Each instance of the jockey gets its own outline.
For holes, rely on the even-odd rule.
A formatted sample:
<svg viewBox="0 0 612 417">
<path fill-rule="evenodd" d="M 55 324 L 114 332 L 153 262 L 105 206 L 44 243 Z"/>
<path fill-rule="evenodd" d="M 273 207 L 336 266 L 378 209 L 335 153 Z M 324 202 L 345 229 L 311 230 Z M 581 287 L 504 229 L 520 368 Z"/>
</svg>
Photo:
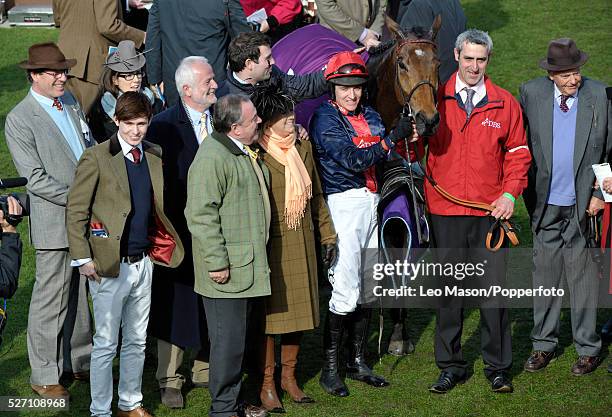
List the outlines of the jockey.
<svg viewBox="0 0 612 417">
<path fill-rule="evenodd" d="M 340 52 L 330 59 L 324 74 L 331 88 L 331 100 L 323 103 L 314 113 L 310 125 L 310 131 L 318 158 L 318 166 L 324 192 L 327 197 L 330 213 L 338 235 L 338 258 L 329 271 L 329 279 L 333 288 L 325 323 L 324 336 L 325 361 L 319 383 L 325 391 L 336 396 L 349 396 L 348 389 L 338 375 L 338 362 L 343 330 L 347 328 L 350 352 L 347 358 L 347 377 L 378 387 L 388 386 L 388 382 L 383 378 L 374 374 L 365 362 L 365 356 L 370 310 L 359 306 L 361 279 L 361 250 L 365 248 L 378 249 L 377 210 L 379 187 L 376 178 L 376 166 L 387 159 L 396 143 L 403 138 L 412 137 L 414 129 L 408 118 L 400 119 L 397 128 L 386 136 L 381 117 L 375 110 L 361 103 L 368 74 L 365 64 L 358 54 L 351 52 Z"/>
</svg>

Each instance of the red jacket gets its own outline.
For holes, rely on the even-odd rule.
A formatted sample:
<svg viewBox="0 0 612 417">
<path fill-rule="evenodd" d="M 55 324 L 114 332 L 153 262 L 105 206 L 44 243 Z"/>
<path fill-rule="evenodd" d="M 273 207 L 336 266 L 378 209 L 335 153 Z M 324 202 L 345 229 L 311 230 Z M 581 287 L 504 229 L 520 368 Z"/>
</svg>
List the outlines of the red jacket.
<svg viewBox="0 0 612 417">
<path fill-rule="evenodd" d="M 266 10 L 268 17 L 273 16 L 279 25 L 290 23 L 302 10 L 302 4 L 300 0 L 239 0 L 242 6 L 246 17 L 247 17 L 256 11 L 262 8 Z"/>
<path fill-rule="evenodd" d="M 511 193 L 516 199 L 527 185 L 527 173 L 531 161 L 531 157 L 527 144 L 521 109 L 516 99 L 507 91 L 495 85 L 485 75 L 486 103 L 475 107 L 468 121 L 461 99 L 455 93 L 455 84 L 457 73 L 455 73 L 438 92 L 438 108 L 441 118 L 440 124 L 435 135 L 429 139 L 427 166 L 427 172 L 445 190 L 456 197 L 479 202 L 492 203 L 505 192 Z M 427 205 L 430 213 L 438 215 L 459 215 L 482 216 L 486 215 L 485 211 L 465 207 L 452 203 L 437 192 L 427 180 L 425 187 Z"/>
</svg>

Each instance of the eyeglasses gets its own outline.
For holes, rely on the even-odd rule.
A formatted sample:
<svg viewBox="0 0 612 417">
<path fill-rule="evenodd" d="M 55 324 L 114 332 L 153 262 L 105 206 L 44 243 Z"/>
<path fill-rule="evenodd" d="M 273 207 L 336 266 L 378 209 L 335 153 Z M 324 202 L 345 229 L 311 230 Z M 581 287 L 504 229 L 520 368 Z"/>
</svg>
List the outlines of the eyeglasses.
<svg viewBox="0 0 612 417">
<path fill-rule="evenodd" d="M 355 75 L 359 76 L 360 75 L 364 76 L 368 73 L 365 67 L 361 65 L 352 63 L 350 64 L 346 64 L 342 66 L 332 73 L 331 72 L 330 76 L 337 75 Z"/>
<path fill-rule="evenodd" d="M 69 70 L 63 70 L 59 71 L 43 71 L 42 73 L 49 75 L 57 79 L 61 78 L 63 75 L 67 76 L 69 72 Z"/>
<path fill-rule="evenodd" d="M 135 72 L 133 73 L 121 73 L 117 75 L 122 78 L 123 78 L 127 81 L 131 81 L 136 77 L 140 79 L 144 78 L 143 77 L 143 73 L 141 72 Z"/>
</svg>

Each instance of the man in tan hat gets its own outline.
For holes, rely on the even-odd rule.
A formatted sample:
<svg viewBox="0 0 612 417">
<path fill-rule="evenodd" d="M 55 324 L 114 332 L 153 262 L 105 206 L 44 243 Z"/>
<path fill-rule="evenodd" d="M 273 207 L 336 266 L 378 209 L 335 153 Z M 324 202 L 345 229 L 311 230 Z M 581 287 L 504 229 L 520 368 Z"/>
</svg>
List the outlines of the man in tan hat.
<svg viewBox="0 0 612 417">
<path fill-rule="evenodd" d="M 593 188 L 595 177 L 591 165 L 605 162 L 612 144 L 612 114 L 603 84 L 582 76 L 581 68 L 588 58 L 587 54 L 580 50 L 572 39 L 562 38 L 550 42 L 547 57 L 540 61 L 540 67 L 547 71 L 547 75 L 530 81 L 521 86 L 520 94 L 528 128 L 528 142 L 533 158 L 524 199 L 530 217 L 533 234 L 533 287 L 562 287 L 562 276 L 567 280 L 571 310 L 572 331 L 578 358 L 570 371 L 575 375 L 584 375 L 595 370 L 600 361 L 601 340 L 596 331 L 596 305 L 598 293 L 597 273 L 587 249 L 587 231 L 588 217 L 596 215 L 604 206 L 601 190 Z M 542 370 L 554 359 L 559 333 L 559 315 L 563 300 L 559 297 L 534 297 L 534 327 L 531 334 L 534 349 L 524 366 L 525 370 L 531 372 Z"/>
<path fill-rule="evenodd" d="M 5 127 L 6 140 L 15 165 L 20 175 L 28 179 L 27 189 L 30 201 L 30 226 L 31 240 L 36 252 L 36 279 L 32 292 L 27 328 L 29 361 L 32 371 L 30 380 L 33 390 L 43 397 L 67 397 L 69 392 L 58 382 L 62 374 L 71 373 L 75 379 L 87 379 L 91 352 L 91 322 L 84 279 L 71 266 L 66 230 L 65 209 L 69 188 L 73 181 L 78 160 L 85 149 L 94 145 L 85 117 L 73 95 L 65 91 L 68 70 L 76 65 L 76 59 L 67 59 L 54 42 L 30 46 L 28 60 L 20 63 L 20 67 L 26 70 L 31 86 L 29 93 L 7 116 Z"/>
<path fill-rule="evenodd" d="M 145 38 L 145 32 L 129 26 L 123 22 L 123 10 L 125 6 L 125 0 L 53 0 L 53 8 L 55 24 L 60 30 L 58 44 L 62 50 L 69 55 L 76 57 L 77 63 L 71 70 L 67 87 L 78 99 L 84 112 L 88 114 L 91 107 L 97 96 L 103 67 L 110 46 L 114 46 L 122 40 L 132 40 L 139 49 L 143 45 Z"/>
</svg>

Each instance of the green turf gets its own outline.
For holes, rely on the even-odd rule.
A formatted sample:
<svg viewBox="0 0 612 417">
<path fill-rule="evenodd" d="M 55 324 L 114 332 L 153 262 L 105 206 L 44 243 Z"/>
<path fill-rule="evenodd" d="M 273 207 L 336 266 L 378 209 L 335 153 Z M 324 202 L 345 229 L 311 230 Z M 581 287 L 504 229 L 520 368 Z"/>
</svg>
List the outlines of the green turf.
<svg viewBox="0 0 612 417">
<path fill-rule="evenodd" d="M 352 396 L 343 399 L 327 396 L 318 385 L 318 375 L 321 364 L 321 331 L 306 333 L 299 365 L 299 379 L 306 391 L 318 401 L 315 405 L 299 406 L 286 401 L 288 415 L 326 417 L 459 416 L 607 416 L 612 414 L 612 380 L 603 366 L 591 375 L 579 378 L 571 376 L 569 370 L 576 356 L 571 337 L 569 311 L 563 311 L 561 323 L 560 357 L 545 371 L 536 375 L 522 372 L 522 364 L 530 350 L 531 310 L 511 310 L 513 340 L 515 393 L 510 395 L 493 395 L 482 373 L 482 359 L 479 352 L 478 311 L 467 311 L 463 339 L 466 358 L 475 372 L 468 382 L 442 397 L 427 393 L 427 387 L 438 375 L 433 358 L 434 314 L 429 310 L 414 310 L 410 312 L 411 335 L 416 343 L 416 352 L 400 360 L 386 355 L 374 368 L 390 380 L 391 386 L 385 389 L 374 389 L 352 381 L 347 382 Z M 511 0 L 463 0 L 469 26 L 489 31 L 494 41 L 494 54 L 488 72 L 493 80 L 516 95 L 521 82 L 543 74 L 536 64 L 545 54 L 548 41 L 555 37 L 570 36 L 591 56 L 583 71 L 586 75 L 610 84 L 612 80 L 610 45 L 612 41 L 612 8 L 609 0 L 576 1 L 572 0 L 547 1 Z M 34 278 L 33 250 L 26 244 L 19 291 L 9 303 L 10 322 L 5 332 L 5 341 L 0 351 L 0 395 L 33 396 L 28 385 L 29 369 L 26 346 L 26 329 L 28 305 Z M 3 128 L 6 114 L 26 94 L 28 86 L 23 72 L 15 64 L 27 57 L 27 47 L 34 42 L 57 39 L 57 31 L 48 29 L 0 29 L 0 177 L 13 177 L 16 173 L 6 147 Z M 206 416 L 210 399 L 207 391 L 200 389 L 191 390 L 186 396 L 187 406 L 184 410 L 170 411 L 160 404 L 154 373 L 154 352 L 149 348 L 144 378 L 144 405 L 158 416 Z M 72 395 L 71 412 L 58 414 L 68 416 L 88 416 L 89 386 L 84 383 L 74 383 L 69 386 Z M 524 206 L 520 202 L 517 217 L 522 226 L 521 241 L 526 247 L 531 243 Z M 36 416 L 57 414 L 24 412 L 6 415 Z M 377 332 L 372 330 L 370 350 L 375 352 Z M 247 395 L 252 397 L 254 384 L 247 379 Z M 599 314 L 599 325 L 608 318 L 608 310 Z M 321 306 L 325 310 L 327 292 L 323 291 Z M 23 235 L 27 237 L 25 224 L 19 227 Z M 603 353 L 608 356 L 607 345 Z"/>
</svg>

